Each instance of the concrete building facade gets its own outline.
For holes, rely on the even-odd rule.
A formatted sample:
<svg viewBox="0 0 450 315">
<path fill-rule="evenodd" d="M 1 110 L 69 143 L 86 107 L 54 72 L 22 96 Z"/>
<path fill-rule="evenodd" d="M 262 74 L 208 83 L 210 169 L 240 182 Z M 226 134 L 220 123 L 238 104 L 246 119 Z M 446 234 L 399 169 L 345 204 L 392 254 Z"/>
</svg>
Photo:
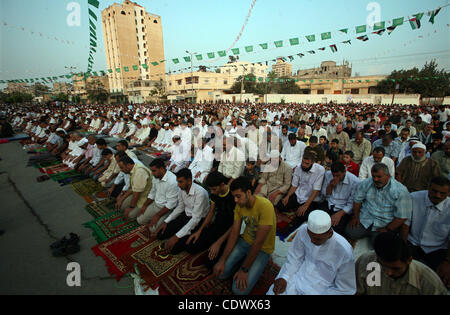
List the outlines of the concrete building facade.
<svg viewBox="0 0 450 315">
<path fill-rule="evenodd" d="M 307 69 L 301 69 L 297 71 L 296 76 L 297 79 L 312 79 L 319 78 L 324 79 L 347 78 L 351 77 L 352 73 L 352 68 L 348 61 L 344 60 L 342 64 L 338 66 L 336 62 L 332 61 L 326 61 L 322 62 L 320 67 Z"/>
<path fill-rule="evenodd" d="M 273 65 L 272 66 L 272 71 L 275 72 L 276 76 L 279 77 L 292 77 L 292 64 L 289 63 L 285 61 L 281 58 L 278 58 L 276 63 Z"/>
<path fill-rule="evenodd" d="M 112 72 L 108 74 L 110 92 L 127 95 L 127 91 L 128 83 L 137 80 L 165 80 L 165 69 L 162 25 L 160 16 L 146 12 L 145 8 L 129 0 L 125 0 L 122 4 L 114 4 L 102 11 L 102 23 L 107 65 Z M 116 70 L 120 68 L 120 72 Z"/>
</svg>

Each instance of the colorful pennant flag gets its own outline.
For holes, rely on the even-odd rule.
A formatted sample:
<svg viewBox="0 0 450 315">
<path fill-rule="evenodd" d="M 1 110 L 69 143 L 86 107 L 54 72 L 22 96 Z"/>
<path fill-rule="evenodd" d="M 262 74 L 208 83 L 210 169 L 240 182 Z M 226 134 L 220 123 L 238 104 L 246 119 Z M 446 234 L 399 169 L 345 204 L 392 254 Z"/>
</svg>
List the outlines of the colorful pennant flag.
<svg viewBox="0 0 450 315">
<path fill-rule="evenodd" d="M 197 60 L 201 61 L 203 58 L 201 54 L 199 54 L 195 56 L 197 59 Z"/>
<path fill-rule="evenodd" d="M 342 42 L 342 43 L 346 44 L 350 44 L 351 46 L 351 40 L 347 40 Z"/>
<path fill-rule="evenodd" d="M 226 51 L 224 50 L 220 51 L 218 51 L 218 55 L 221 57 L 225 57 L 226 55 Z"/>
<path fill-rule="evenodd" d="M 356 32 L 357 34 L 366 32 L 366 25 L 360 25 L 362 26 L 357 26 L 356 28 Z"/>
<path fill-rule="evenodd" d="M 325 32 L 327 33 L 322 33 L 321 35 L 321 39 L 324 40 L 332 39 L 331 38 L 331 32 Z"/>
<path fill-rule="evenodd" d="M 400 17 L 402 18 L 397 18 L 393 20 L 393 26 L 399 26 L 403 25 L 404 21 L 404 17 Z"/>
<path fill-rule="evenodd" d="M 391 26 L 387 28 L 388 34 L 389 36 L 396 28 L 396 26 Z"/>
<path fill-rule="evenodd" d="M 413 16 L 415 17 L 409 20 L 410 22 L 411 27 L 413 30 L 420 29 L 421 25 L 421 23 L 420 21 L 424 14 L 425 13 L 420 13 Z"/>
<path fill-rule="evenodd" d="M 431 16 L 429 22 L 433 24 L 434 24 L 435 20 L 435 16 L 440 12 L 441 8 L 437 8 L 439 9 L 430 12 Z"/>
<path fill-rule="evenodd" d="M 249 52 L 253 52 L 253 46 L 246 46 L 245 49 L 245 51 L 249 53 Z"/>
<path fill-rule="evenodd" d="M 309 42 L 314 42 L 315 40 L 315 35 L 310 35 L 306 36 L 306 37 Z"/>
<path fill-rule="evenodd" d="M 338 50 L 336 45 L 330 45 L 330 47 L 333 53 L 337 52 L 337 50 Z"/>
<path fill-rule="evenodd" d="M 186 62 L 190 62 L 191 60 L 192 59 L 188 56 L 184 57 L 183 57 L 185 61 Z"/>
<path fill-rule="evenodd" d="M 215 53 L 213 52 L 209 52 L 211 53 L 207 53 L 208 58 L 212 59 L 215 58 Z"/>
<path fill-rule="evenodd" d="M 293 38 L 289 39 L 289 41 L 291 46 L 298 45 L 299 45 L 299 38 Z"/>
<path fill-rule="evenodd" d="M 366 35 L 362 36 L 356 38 L 358 39 L 364 41 L 364 42 L 369 40 L 368 36 Z"/>
<path fill-rule="evenodd" d="M 239 48 L 235 48 L 231 49 L 234 55 L 238 55 L 240 53 Z"/>
<path fill-rule="evenodd" d="M 344 33 L 347 34 L 348 32 L 348 28 L 343 29 L 339 30 L 339 31 Z"/>
<path fill-rule="evenodd" d="M 276 48 L 277 47 L 278 48 L 283 47 L 283 42 L 281 39 L 280 41 L 275 41 L 274 43 Z"/>
<path fill-rule="evenodd" d="M 383 21 L 381 22 L 375 23 L 373 27 L 373 28 L 375 31 L 385 29 L 385 22 Z"/>
<path fill-rule="evenodd" d="M 385 29 L 381 29 L 383 30 L 380 30 L 372 33 L 375 34 L 380 35 L 381 36 L 385 31 Z"/>
<path fill-rule="evenodd" d="M 263 49 L 268 49 L 268 44 L 266 43 L 261 43 L 263 44 L 259 44 L 262 48 Z"/>
</svg>

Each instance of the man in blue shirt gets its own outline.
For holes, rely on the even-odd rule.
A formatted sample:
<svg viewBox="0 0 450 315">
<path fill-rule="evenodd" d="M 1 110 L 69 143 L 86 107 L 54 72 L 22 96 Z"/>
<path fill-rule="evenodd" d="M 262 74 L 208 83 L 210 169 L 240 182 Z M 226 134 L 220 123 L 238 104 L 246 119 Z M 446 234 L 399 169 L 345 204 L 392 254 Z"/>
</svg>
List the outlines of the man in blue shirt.
<svg viewBox="0 0 450 315">
<path fill-rule="evenodd" d="M 354 197 L 353 216 L 345 231 L 346 234 L 353 242 L 370 235 L 372 243 L 374 239 L 379 233 L 388 231 L 397 232 L 406 220 L 411 219 L 412 205 L 412 199 L 406 187 L 391 177 L 388 167 L 382 163 L 377 163 L 371 168 L 372 177 L 365 180 L 360 184 Z"/>
</svg>

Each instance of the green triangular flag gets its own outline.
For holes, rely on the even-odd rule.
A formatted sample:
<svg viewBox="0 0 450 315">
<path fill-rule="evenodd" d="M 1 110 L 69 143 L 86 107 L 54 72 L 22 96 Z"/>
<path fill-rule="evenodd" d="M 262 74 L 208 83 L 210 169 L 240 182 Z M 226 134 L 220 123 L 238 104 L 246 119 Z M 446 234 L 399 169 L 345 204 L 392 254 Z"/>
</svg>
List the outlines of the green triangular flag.
<svg viewBox="0 0 450 315">
<path fill-rule="evenodd" d="M 215 58 L 215 53 L 213 52 L 209 52 L 211 53 L 207 53 L 208 58 L 212 59 Z"/>
<path fill-rule="evenodd" d="M 132 66 L 133 70 L 138 70 L 138 66 L 136 65 L 134 65 Z"/>
<path fill-rule="evenodd" d="M 277 48 L 279 48 L 283 46 L 283 41 L 281 40 L 279 41 L 275 41 L 274 43 Z"/>
<path fill-rule="evenodd" d="M 234 55 L 238 55 L 240 53 L 239 48 L 235 48 L 231 49 Z"/>
<path fill-rule="evenodd" d="M 402 18 L 397 18 L 393 20 L 393 26 L 398 26 L 403 25 L 404 21 L 404 17 L 400 17 Z"/>
<path fill-rule="evenodd" d="M 348 28 L 343 29 L 339 30 L 339 31 L 347 34 L 348 32 Z"/>
<path fill-rule="evenodd" d="M 266 43 L 261 43 L 263 44 L 259 44 L 262 48 L 263 49 L 268 49 L 268 44 Z"/>
<path fill-rule="evenodd" d="M 179 59 L 177 58 L 173 59 L 172 60 L 174 64 L 178 64 L 179 63 Z"/>
<path fill-rule="evenodd" d="M 120 68 L 116 68 L 116 72 L 120 73 L 121 71 L 121 69 Z"/>
<path fill-rule="evenodd" d="M 129 68 L 127 65 L 125 68 L 124 66 L 124 71 L 127 72 L 129 72 Z"/>
<path fill-rule="evenodd" d="M 366 32 L 366 25 L 360 25 L 362 26 L 358 26 L 357 25 L 356 30 L 357 35 L 358 33 L 362 33 Z"/>
<path fill-rule="evenodd" d="M 289 41 L 291 46 L 295 45 L 299 45 L 299 38 L 293 38 L 289 39 Z"/>
<path fill-rule="evenodd" d="M 226 55 L 226 51 L 224 50 L 220 51 L 218 51 L 218 55 L 221 57 L 227 56 Z"/>
<path fill-rule="evenodd" d="M 97 0 L 88 0 L 89 5 L 91 5 L 98 9 L 99 7 L 99 1 Z"/>
<path fill-rule="evenodd" d="M 315 35 L 310 35 L 306 36 L 306 37 L 309 42 L 314 42 L 315 40 Z"/>
<path fill-rule="evenodd" d="M 378 30 L 384 29 L 385 27 L 385 22 L 383 21 L 381 22 L 375 23 L 373 27 L 373 30 L 377 31 Z"/>
<path fill-rule="evenodd" d="M 142 66 L 144 69 L 148 69 L 148 64 L 142 64 Z"/>
<path fill-rule="evenodd" d="M 154 66 L 156 66 L 160 63 L 156 62 L 152 62 L 150 63 Z"/>
<path fill-rule="evenodd" d="M 253 46 L 246 46 L 245 49 L 246 52 L 253 52 Z"/>
<path fill-rule="evenodd" d="M 435 20 L 435 16 L 440 12 L 441 8 L 436 9 L 438 10 L 431 11 L 430 15 L 431 13 L 431 16 L 429 22 L 433 24 L 434 24 Z"/>
<path fill-rule="evenodd" d="M 108 72 L 111 73 L 114 71 L 112 69 L 108 69 Z"/>
<path fill-rule="evenodd" d="M 199 55 L 196 55 L 197 60 L 199 60 L 199 61 L 203 60 L 203 58 L 201 54 L 197 54 Z"/>
<path fill-rule="evenodd" d="M 192 59 L 188 56 L 184 57 L 183 57 L 185 61 L 186 62 L 190 62 L 191 60 Z"/>
<path fill-rule="evenodd" d="M 321 35 L 321 39 L 324 40 L 331 39 L 331 32 L 325 32 L 327 33 L 322 33 Z"/>
</svg>

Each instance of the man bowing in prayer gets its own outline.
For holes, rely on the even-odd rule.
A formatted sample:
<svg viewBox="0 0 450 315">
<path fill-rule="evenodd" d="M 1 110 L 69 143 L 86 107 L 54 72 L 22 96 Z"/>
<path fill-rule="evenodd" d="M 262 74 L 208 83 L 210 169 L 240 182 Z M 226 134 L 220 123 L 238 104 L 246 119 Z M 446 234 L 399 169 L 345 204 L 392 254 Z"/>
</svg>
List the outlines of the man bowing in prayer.
<svg viewBox="0 0 450 315">
<path fill-rule="evenodd" d="M 302 225 L 298 230 L 296 235 L 288 252 L 287 260 L 281 269 L 274 283 L 266 294 L 270 295 L 352 295 L 356 293 L 355 265 L 352 247 L 341 235 L 334 233 L 331 227 L 331 217 L 325 212 L 321 210 L 315 210 L 309 215 L 307 224 Z"/>
</svg>

